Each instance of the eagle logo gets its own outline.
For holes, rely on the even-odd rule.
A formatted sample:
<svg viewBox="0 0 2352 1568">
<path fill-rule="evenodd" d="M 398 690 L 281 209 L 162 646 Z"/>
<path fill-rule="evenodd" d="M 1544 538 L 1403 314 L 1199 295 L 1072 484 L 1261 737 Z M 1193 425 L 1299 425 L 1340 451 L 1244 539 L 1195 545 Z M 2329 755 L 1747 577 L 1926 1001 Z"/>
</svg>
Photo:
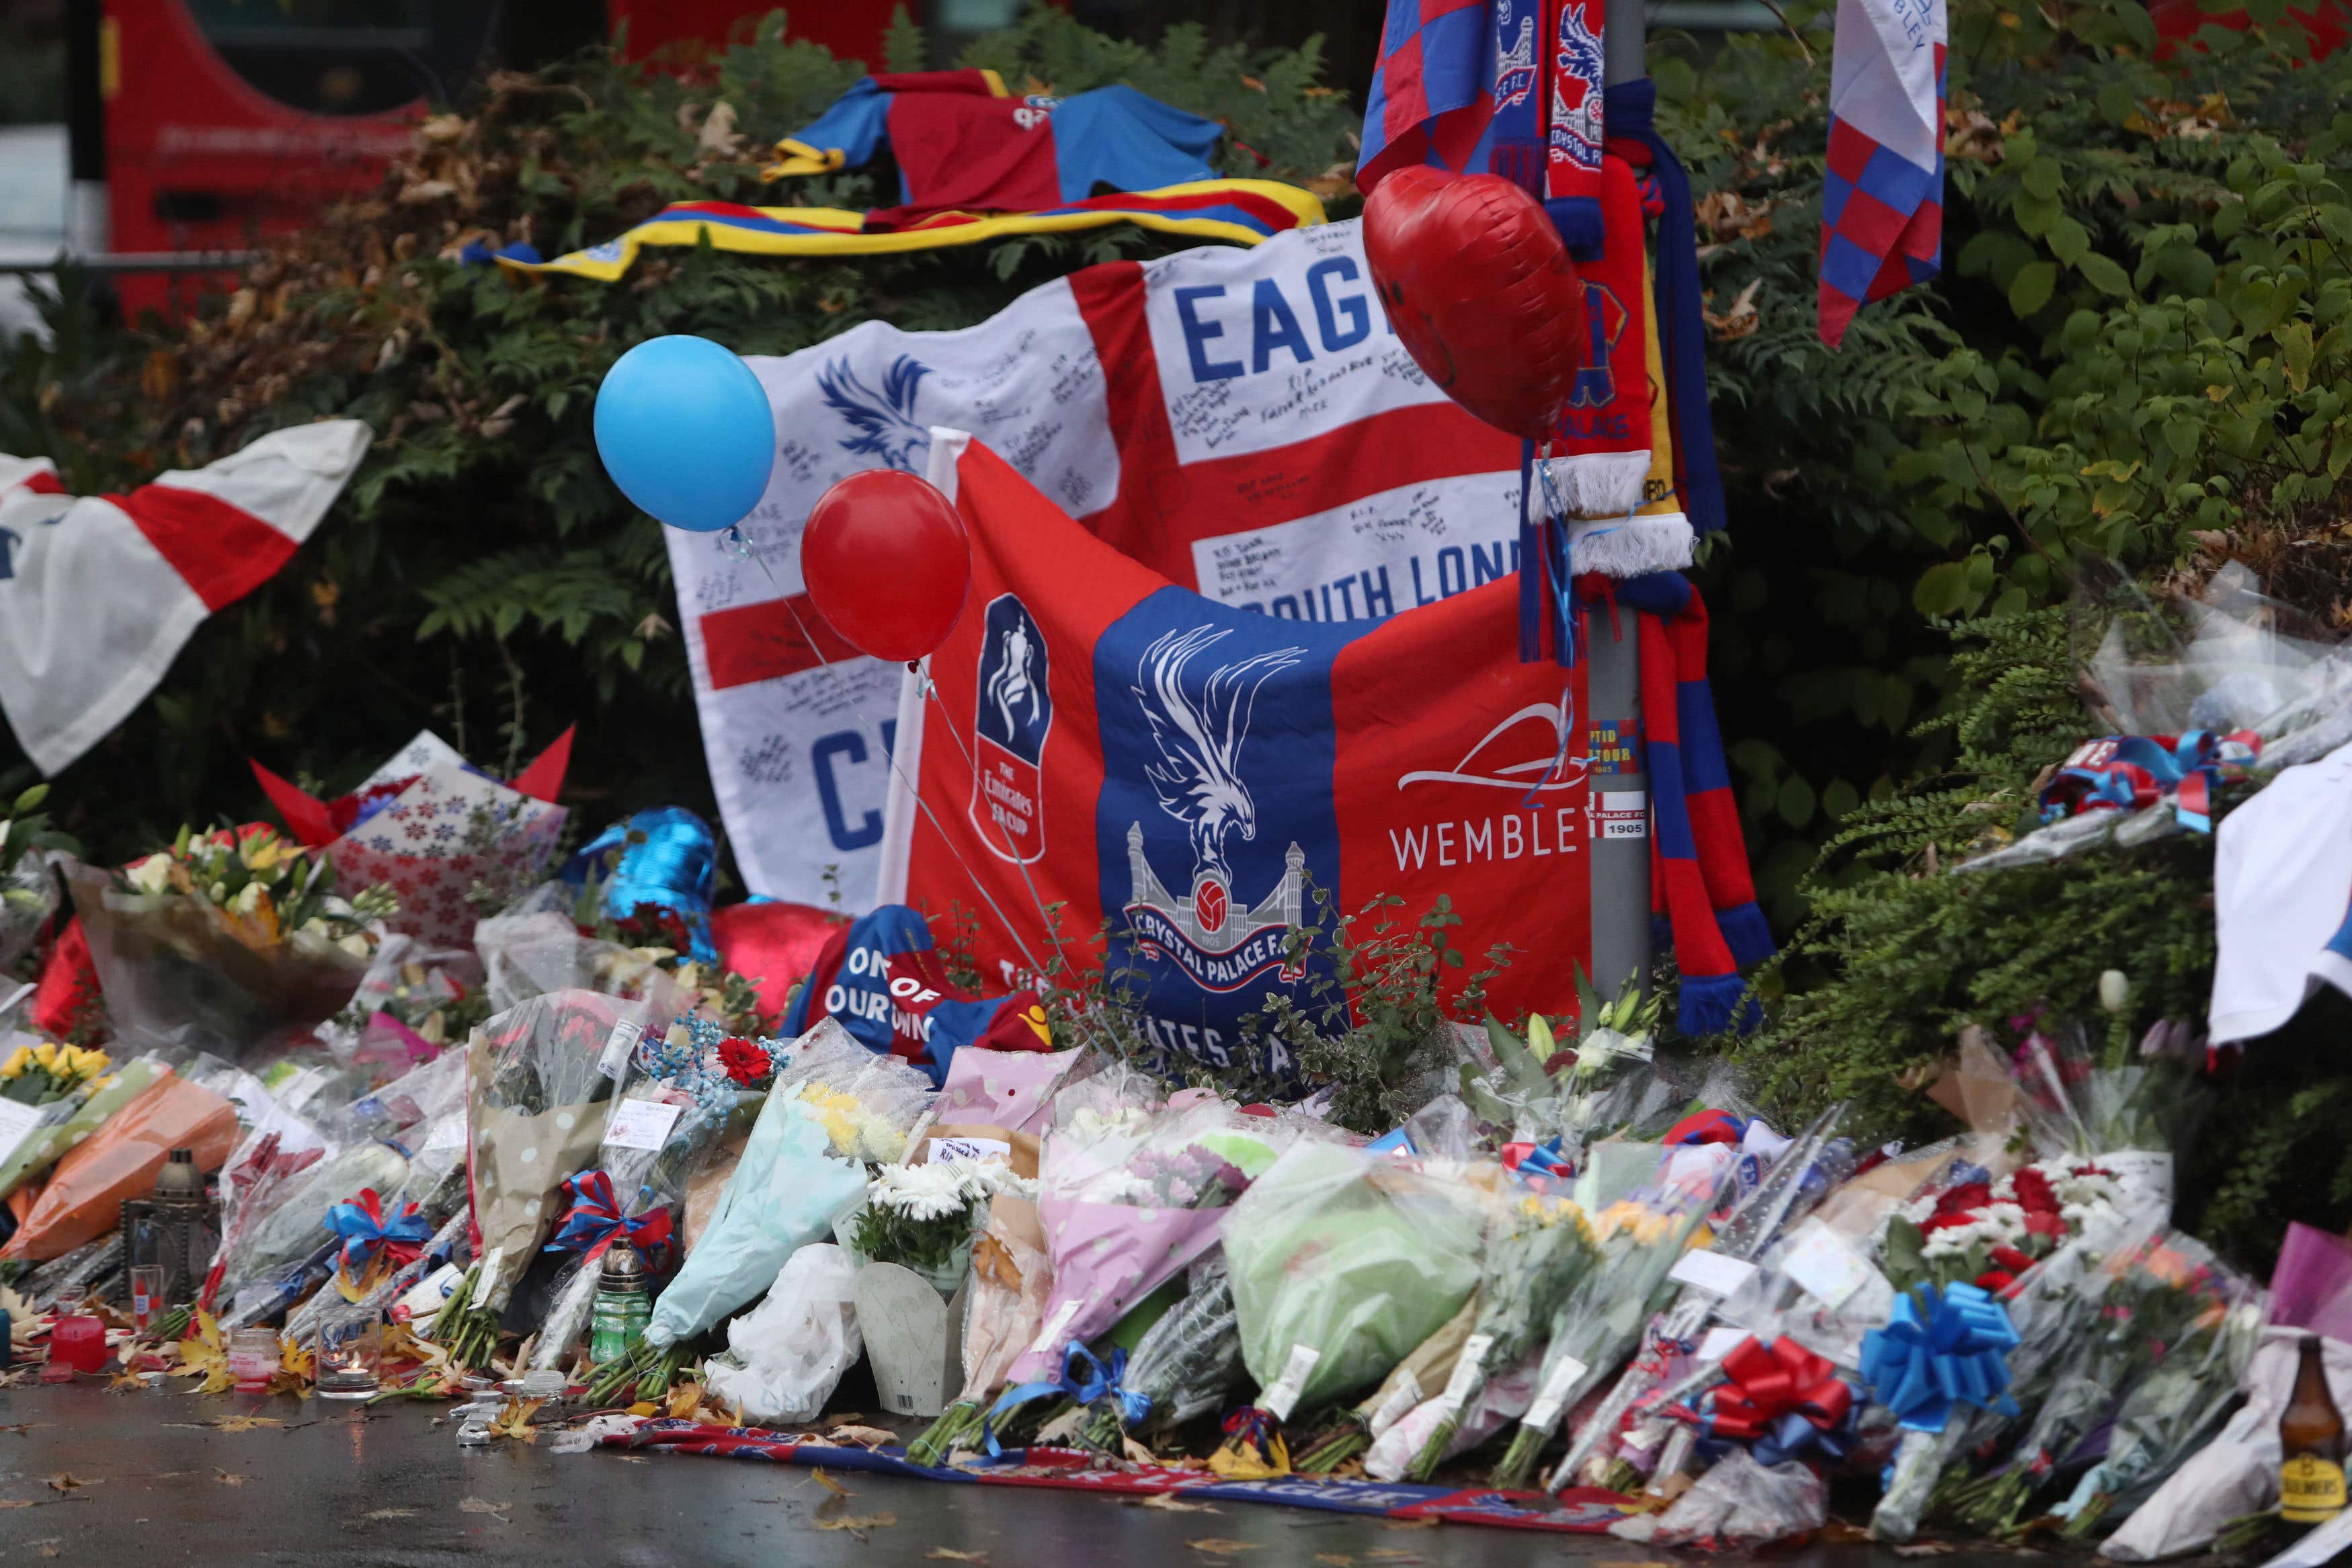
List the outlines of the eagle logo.
<svg viewBox="0 0 2352 1568">
<path fill-rule="evenodd" d="M 1223 891 L 1234 883 L 1225 849 L 1229 834 L 1254 841 L 1257 827 L 1254 800 L 1241 773 L 1241 759 L 1258 689 L 1267 678 L 1296 664 L 1307 650 L 1296 646 L 1260 653 L 1234 664 L 1219 665 L 1198 683 L 1198 696 L 1187 689 L 1187 666 L 1233 633 L 1203 626 L 1160 635 L 1145 650 L 1133 692 L 1141 705 L 1161 759 L 1144 769 L 1162 809 L 1187 829 L 1194 862 L 1194 882 L 1212 881 Z"/>
<path fill-rule="evenodd" d="M 1552 99 L 1551 144 L 1555 157 L 1584 167 L 1598 168 L 1601 161 L 1602 128 L 1601 83 L 1605 79 L 1602 38 L 1589 26 L 1581 5 L 1570 3 L 1561 8 Z M 1568 101 L 1571 90 L 1577 101 Z"/>
<path fill-rule="evenodd" d="M 886 466 L 906 472 L 920 472 L 920 458 L 929 453 L 929 429 L 916 417 L 917 389 L 931 368 L 906 353 L 892 360 L 878 393 L 860 379 L 845 357 L 833 361 L 819 372 L 818 384 L 824 402 L 856 433 L 838 444 L 851 454 L 870 457 Z"/>
</svg>

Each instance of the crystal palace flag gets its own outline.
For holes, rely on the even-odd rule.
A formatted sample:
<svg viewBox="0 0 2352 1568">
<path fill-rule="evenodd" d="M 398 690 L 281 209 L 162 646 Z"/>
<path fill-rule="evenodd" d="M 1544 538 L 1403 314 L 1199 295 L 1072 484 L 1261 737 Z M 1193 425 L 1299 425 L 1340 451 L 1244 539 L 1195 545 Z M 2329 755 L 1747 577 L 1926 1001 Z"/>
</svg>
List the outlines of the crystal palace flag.
<svg viewBox="0 0 2352 1568">
<path fill-rule="evenodd" d="M 121 723 L 155 686 L 197 626 L 212 612 L 241 598 L 275 574 L 309 536 L 357 466 L 372 437 L 364 423 L 346 420 L 310 423 L 275 432 L 197 471 L 167 473 L 128 494 L 78 498 L 67 496 L 49 460 L 0 456 L 0 705 L 21 748 L 46 775 L 64 769 Z"/>
<path fill-rule="evenodd" d="M 1161 1048 L 1222 1070 L 1244 1066 L 1244 1016 L 1265 1011 L 1269 993 L 1314 1008 L 1322 957 L 1293 943 L 1302 929 L 1394 894 L 1408 926 L 1444 895 L 1462 920 L 1447 936 L 1471 963 L 1440 971 L 1449 998 L 1498 941 L 1522 949 L 1488 993 L 1499 1013 L 1574 1011 L 1574 976 L 1591 962 L 1584 670 L 1519 663 L 1512 584 L 1501 581 L 1376 622 L 1312 622 L 1242 611 L 1188 590 L 1095 537 L 994 452 L 953 432 L 934 432 L 929 476 L 952 495 L 972 540 L 973 591 L 961 624 L 898 696 L 899 779 L 888 811 L 882 897 L 978 919 L 976 952 L 992 988 L 1022 983 L 1061 948 L 1083 965 L 1105 923 L 1117 934 L 1106 968 L 1139 991 Z M 1272 1051 L 1245 1064 L 1287 1076 L 1293 1064 Z"/>
<path fill-rule="evenodd" d="M 1940 270 L 1947 17 L 1944 0 L 1839 0 L 1834 43 L 1828 158 L 1824 186 L 1818 308 L 1821 336 L 1837 347 L 1859 306 L 1936 277 Z"/>
<path fill-rule="evenodd" d="M 1602 0 L 1388 0 L 1381 52 L 1369 93 L 1357 180 L 1367 194 L 1393 167 L 1423 162 L 1463 174 L 1491 173 L 1511 180 L 1543 200 L 1567 244 L 1580 256 L 1599 248 L 1601 234 L 1601 193 L 1604 137 Z"/>
</svg>

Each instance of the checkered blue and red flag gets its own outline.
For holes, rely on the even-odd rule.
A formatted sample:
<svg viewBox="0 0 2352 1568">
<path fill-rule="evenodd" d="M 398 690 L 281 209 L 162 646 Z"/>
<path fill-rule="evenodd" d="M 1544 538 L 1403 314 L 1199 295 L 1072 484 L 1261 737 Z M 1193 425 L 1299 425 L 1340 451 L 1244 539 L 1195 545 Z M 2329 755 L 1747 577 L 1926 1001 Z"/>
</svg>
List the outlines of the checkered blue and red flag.
<svg viewBox="0 0 2352 1568">
<path fill-rule="evenodd" d="M 1937 277 L 1940 270 L 1947 29 L 1945 0 L 1840 0 L 1836 22 L 1818 302 L 1819 329 L 1825 343 L 1838 347 L 1859 306 Z"/>
<path fill-rule="evenodd" d="M 1602 0 L 1390 0 L 1367 106 L 1357 184 L 1367 193 L 1393 168 L 1422 162 L 1462 174 L 1491 173 L 1511 180 L 1543 201 L 1570 247 L 1582 256 L 1601 244 L 1601 185 L 1603 142 Z"/>
</svg>

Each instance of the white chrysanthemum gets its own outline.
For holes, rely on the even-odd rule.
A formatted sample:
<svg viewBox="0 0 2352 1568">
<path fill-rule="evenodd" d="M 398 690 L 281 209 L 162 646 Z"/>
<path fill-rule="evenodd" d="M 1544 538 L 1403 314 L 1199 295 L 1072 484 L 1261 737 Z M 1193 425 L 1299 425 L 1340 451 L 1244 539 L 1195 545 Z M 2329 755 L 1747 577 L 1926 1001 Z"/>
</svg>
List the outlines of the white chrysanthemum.
<svg viewBox="0 0 2352 1568">
<path fill-rule="evenodd" d="M 140 893 L 158 896 L 167 891 L 170 885 L 169 876 L 172 862 L 170 854 L 158 852 L 131 864 L 125 872 L 126 877 Z"/>
<path fill-rule="evenodd" d="M 919 1221 L 945 1218 L 967 1209 L 973 1198 L 970 1180 L 959 1166 L 951 1162 L 914 1166 L 885 1165 L 874 1176 L 869 1186 L 869 1201 Z"/>
</svg>

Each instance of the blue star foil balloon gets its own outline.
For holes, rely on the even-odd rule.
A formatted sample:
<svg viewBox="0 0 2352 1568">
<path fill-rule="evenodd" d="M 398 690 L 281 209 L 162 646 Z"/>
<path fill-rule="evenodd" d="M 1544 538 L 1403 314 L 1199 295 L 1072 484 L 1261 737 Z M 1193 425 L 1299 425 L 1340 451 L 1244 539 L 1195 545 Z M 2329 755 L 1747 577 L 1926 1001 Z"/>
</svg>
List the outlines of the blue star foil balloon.
<svg viewBox="0 0 2352 1568">
<path fill-rule="evenodd" d="M 576 888 L 594 883 L 601 888 L 600 908 L 614 920 L 628 920 L 639 907 L 649 904 L 676 915 L 688 933 L 690 956 L 698 963 L 717 963 L 719 957 L 709 932 L 717 871 L 715 838 L 709 825 L 692 811 L 676 806 L 645 810 L 610 827 L 585 844 L 562 867 L 562 880 Z"/>
</svg>

